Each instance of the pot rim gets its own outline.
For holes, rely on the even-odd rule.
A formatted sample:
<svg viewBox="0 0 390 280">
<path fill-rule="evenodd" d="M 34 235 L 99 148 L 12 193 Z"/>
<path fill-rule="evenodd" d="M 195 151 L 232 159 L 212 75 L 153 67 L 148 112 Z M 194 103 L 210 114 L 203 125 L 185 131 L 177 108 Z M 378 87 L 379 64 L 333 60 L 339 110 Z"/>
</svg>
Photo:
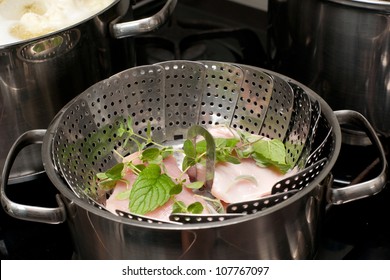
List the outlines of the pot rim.
<svg viewBox="0 0 390 280">
<path fill-rule="evenodd" d="M 342 5 L 360 8 L 370 9 L 373 10 L 377 10 L 390 11 L 390 1 L 376 0 L 327 0 L 325 1 L 336 3 Z"/>
<path fill-rule="evenodd" d="M 24 45 L 38 42 L 46 40 L 59 35 L 62 33 L 72 29 L 85 23 L 102 14 L 108 10 L 122 0 L 112 0 L 113 2 L 106 7 L 94 14 L 78 22 L 55 31 L 42 35 L 33 38 L 15 41 L 16 42 L 5 44 L 0 44 L 0 50 L 17 47 L 15 48 L 17 48 Z"/>
<path fill-rule="evenodd" d="M 292 79 L 275 72 L 256 67 L 257 69 L 278 75 L 286 79 L 286 81 L 294 83 L 303 88 L 311 98 L 318 100 L 321 106 L 322 115 L 325 116 L 332 128 L 332 132 L 335 140 L 334 145 L 334 149 L 326 164 L 318 176 L 306 187 L 290 198 L 274 206 L 250 215 L 246 215 L 232 219 L 210 223 L 188 224 L 179 225 L 173 224 L 164 224 L 150 223 L 133 220 L 115 215 L 107 211 L 103 211 L 92 205 L 78 198 L 63 180 L 55 169 L 51 154 L 51 145 L 59 122 L 67 107 L 70 106 L 75 99 L 69 102 L 54 118 L 48 128 L 43 140 L 42 149 L 42 159 L 45 170 L 50 180 L 62 195 L 85 210 L 101 217 L 117 222 L 142 228 L 161 230 L 189 230 L 202 229 L 219 228 L 250 221 L 258 218 L 278 211 L 283 208 L 296 202 L 307 195 L 327 177 L 336 161 L 341 147 L 341 129 L 335 114 L 327 103 L 311 89 Z"/>
</svg>

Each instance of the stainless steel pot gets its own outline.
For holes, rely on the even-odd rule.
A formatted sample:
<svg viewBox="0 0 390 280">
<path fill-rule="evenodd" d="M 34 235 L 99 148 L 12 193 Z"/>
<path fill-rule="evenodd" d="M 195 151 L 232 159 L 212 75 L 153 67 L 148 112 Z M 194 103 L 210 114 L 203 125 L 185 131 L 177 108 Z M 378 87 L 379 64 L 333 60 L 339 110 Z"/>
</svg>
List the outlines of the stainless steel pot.
<svg viewBox="0 0 390 280">
<path fill-rule="evenodd" d="M 334 110 L 349 109 L 358 111 L 366 116 L 377 132 L 387 137 L 390 136 L 390 102 L 388 97 L 390 93 L 389 80 L 390 66 L 389 62 L 390 34 L 389 30 L 390 22 L 390 1 L 352 0 L 289 0 L 283 1 L 269 0 L 268 10 L 269 14 L 269 28 L 268 33 L 269 53 L 275 67 L 275 71 L 279 71 L 296 79 L 305 84 L 324 98 Z"/>
<path fill-rule="evenodd" d="M 203 90 L 196 73 L 188 65 L 203 66 L 195 63 L 171 62 L 173 72 L 167 72 L 165 81 L 162 68 L 155 66 L 141 67 L 124 71 L 88 89 L 63 108 L 54 119 L 47 130 L 32 130 L 19 137 L 9 152 L 2 175 L 1 188 L 1 202 L 7 213 L 15 218 L 48 223 L 60 223 L 67 221 L 72 233 L 76 256 L 83 259 L 299 259 L 314 258 L 317 249 L 319 230 L 327 203 L 339 204 L 358 199 L 377 193 L 382 189 L 386 181 L 387 164 L 383 149 L 375 132 L 363 116 L 355 111 L 341 111 L 333 112 L 326 102 L 311 90 L 298 82 L 279 74 L 267 70 L 251 67 L 244 68 L 249 75 L 238 79 L 238 67 L 222 63 L 223 73 L 212 62 L 210 70 L 216 69 L 215 74 L 208 75 L 216 84 L 208 80 Z M 316 135 L 321 139 L 327 134 L 326 164 L 321 171 L 309 171 L 316 173 L 301 190 L 291 197 L 273 206 L 257 212 L 229 220 L 192 224 L 162 224 L 145 222 L 114 215 L 86 199 L 82 189 L 73 190 L 93 180 L 94 168 L 101 168 L 115 159 L 111 155 L 110 144 L 121 150 L 120 140 L 109 132 L 121 119 L 114 118 L 115 113 L 121 112 L 125 121 L 127 114 L 140 113 L 140 108 L 150 99 L 152 110 L 143 110 L 154 125 L 160 125 L 164 119 L 170 125 L 155 132 L 173 136 L 178 130 L 168 117 L 175 115 L 170 105 L 165 117 L 161 114 L 165 102 L 160 103 L 159 92 L 168 99 L 171 95 L 161 91 L 165 86 L 175 96 L 176 91 L 184 99 L 182 104 L 176 97 L 174 105 L 188 107 L 191 93 L 197 93 L 194 98 L 199 102 L 207 100 L 212 104 L 225 104 L 209 98 L 219 96 L 229 104 L 239 89 L 250 96 L 240 99 L 242 108 L 236 103 L 236 115 L 241 113 L 247 122 L 231 117 L 233 121 L 245 127 L 260 128 L 273 134 L 275 128 L 254 123 L 259 110 L 273 107 L 271 114 L 287 113 L 287 107 L 276 109 L 275 105 L 282 100 L 277 98 L 280 89 L 273 88 L 272 106 L 264 104 L 265 99 L 259 94 L 264 88 L 258 86 L 257 82 L 270 74 L 279 83 L 286 81 L 305 91 L 312 101 L 318 101 L 321 108 L 321 116 Z M 19 151 L 27 145 L 43 142 L 42 159 L 48 176 L 60 193 L 57 197 L 58 208 L 45 208 L 18 204 L 10 200 L 6 193 L 9 173 L 14 159 Z M 332 188 L 332 177 L 330 172 L 338 156 L 341 144 L 340 124 L 355 123 L 364 129 L 378 148 L 382 168 L 378 177 L 366 182 L 340 189 Z M 204 105 L 199 113 L 200 122 L 213 120 L 219 122 L 225 121 L 227 112 L 220 112 L 213 106 Z M 230 83 L 224 82 L 226 86 L 215 86 L 227 75 Z M 145 124 L 141 121 L 135 129 L 142 131 Z M 157 81 L 163 88 L 146 85 Z M 74 148 L 73 143 L 82 143 L 80 150 Z M 97 136 L 97 130 L 103 130 L 103 136 Z M 183 114 L 190 115 L 192 110 L 186 110 Z M 188 77 L 187 83 L 183 83 L 182 77 Z M 274 121 L 266 116 L 264 122 Z M 89 111 L 99 110 L 99 115 Z M 259 73 L 268 73 L 260 78 Z M 200 92 L 205 99 L 199 99 Z M 298 137 L 293 130 L 291 135 Z M 83 156 L 84 147 L 87 154 Z M 285 96 L 283 90 L 280 97 Z M 254 111 L 252 116 L 249 109 Z"/>
<path fill-rule="evenodd" d="M 2 169 L 7 154 L 12 144 L 20 134 L 28 130 L 46 128 L 53 117 L 68 101 L 94 83 L 122 70 L 135 65 L 134 43 L 132 37 L 142 33 L 151 31 L 157 28 L 167 21 L 176 4 L 177 0 L 168 0 L 161 10 L 153 16 L 137 20 L 132 19 L 133 8 L 128 0 L 115 0 L 110 6 L 91 17 L 77 24 L 56 32 L 37 38 L 8 45 L 0 46 L 0 128 L 2 132 L 0 138 L 0 169 Z M 19 156 L 12 171 L 11 178 L 12 182 L 31 179 L 38 173 L 43 171 L 40 156 L 39 147 L 30 147 L 23 151 Z"/>
</svg>

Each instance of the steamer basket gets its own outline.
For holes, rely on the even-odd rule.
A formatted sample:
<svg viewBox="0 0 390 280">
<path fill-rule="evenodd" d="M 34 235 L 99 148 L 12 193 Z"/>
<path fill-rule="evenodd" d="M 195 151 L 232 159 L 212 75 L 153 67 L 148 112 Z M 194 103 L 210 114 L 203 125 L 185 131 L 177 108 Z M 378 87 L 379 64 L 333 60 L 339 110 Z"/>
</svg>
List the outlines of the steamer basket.
<svg viewBox="0 0 390 280">
<path fill-rule="evenodd" d="M 94 85 L 77 97 L 63 113 L 55 134 L 52 149 L 55 165 L 75 193 L 78 197 L 103 209 L 107 195 L 98 190 L 96 174 L 107 170 L 121 160 L 114 151 L 124 156 L 137 150 L 135 142 L 125 144 L 125 136 L 119 137 L 118 132 L 120 127 L 127 124 L 128 118 L 132 118 L 134 132 L 145 136 L 149 123 L 152 130 L 152 138 L 159 143 L 179 142 L 187 137 L 187 131 L 193 124 L 208 127 L 221 124 L 248 132 L 284 141 L 287 149 L 287 161 L 304 169 L 314 137 L 320 110 L 320 106 L 309 98 L 305 91 L 280 77 L 251 67 L 211 61 L 196 62 L 184 61 L 169 61 L 158 64 L 132 68 Z M 322 164 L 311 169 L 316 171 L 308 177 L 302 174 L 294 175 L 296 183 L 293 188 L 300 189 L 311 182 L 326 163 L 321 157 Z M 273 189 L 273 194 L 293 189 L 286 184 L 287 180 L 279 182 L 278 190 Z"/>
</svg>

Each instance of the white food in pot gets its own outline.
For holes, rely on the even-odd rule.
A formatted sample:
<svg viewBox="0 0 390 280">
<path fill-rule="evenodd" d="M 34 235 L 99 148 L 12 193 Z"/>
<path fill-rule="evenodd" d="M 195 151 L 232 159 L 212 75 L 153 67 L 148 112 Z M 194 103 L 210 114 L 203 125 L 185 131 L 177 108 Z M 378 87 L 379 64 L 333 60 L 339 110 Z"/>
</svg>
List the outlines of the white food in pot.
<svg viewBox="0 0 390 280">
<path fill-rule="evenodd" d="M 63 29 L 68 27 L 92 16 L 110 5 L 115 0 L 25 0 L 0 0 L 0 45 L 12 44 L 22 40 L 30 39 Z"/>
</svg>

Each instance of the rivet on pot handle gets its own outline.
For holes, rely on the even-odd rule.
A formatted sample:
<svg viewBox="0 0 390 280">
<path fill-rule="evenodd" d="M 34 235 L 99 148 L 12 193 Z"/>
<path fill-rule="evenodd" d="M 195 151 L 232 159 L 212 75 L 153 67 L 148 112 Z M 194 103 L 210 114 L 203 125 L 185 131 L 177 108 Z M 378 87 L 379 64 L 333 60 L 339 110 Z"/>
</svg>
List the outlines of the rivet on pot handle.
<svg viewBox="0 0 390 280">
<path fill-rule="evenodd" d="M 49 208 L 24 205 L 13 202 L 6 196 L 6 188 L 11 169 L 17 155 L 23 148 L 31 144 L 41 144 L 46 131 L 41 129 L 36 130 L 31 130 L 24 133 L 20 136 L 12 146 L 6 158 L 1 178 L 0 186 L 1 202 L 6 213 L 13 217 L 23 220 L 39 222 L 51 224 L 56 224 L 64 222 L 66 218 L 65 206 L 58 195 L 55 197 L 59 207 L 55 208 Z"/>
<path fill-rule="evenodd" d="M 348 186 L 341 188 L 329 188 L 328 193 L 328 199 L 331 204 L 341 204 L 373 195 L 381 191 L 386 184 L 387 176 L 387 162 L 384 150 L 380 141 L 374 129 L 365 117 L 356 111 L 346 110 L 341 110 L 339 111 L 335 111 L 335 114 L 340 124 L 340 125 L 351 124 L 357 125 L 363 129 L 372 142 L 377 148 L 379 152 L 379 157 L 382 167 L 379 175 L 372 179 L 361 183 Z"/>
<path fill-rule="evenodd" d="M 127 22 L 119 23 L 113 23 L 110 27 L 110 31 L 112 36 L 117 39 L 126 37 L 133 36 L 152 31 L 158 28 L 165 23 L 172 14 L 175 7 L 177 3 L 177 0 L 168 0 L 161 10 L 152 16 L 145 18 L 137 20 Z"/>
</svg>

